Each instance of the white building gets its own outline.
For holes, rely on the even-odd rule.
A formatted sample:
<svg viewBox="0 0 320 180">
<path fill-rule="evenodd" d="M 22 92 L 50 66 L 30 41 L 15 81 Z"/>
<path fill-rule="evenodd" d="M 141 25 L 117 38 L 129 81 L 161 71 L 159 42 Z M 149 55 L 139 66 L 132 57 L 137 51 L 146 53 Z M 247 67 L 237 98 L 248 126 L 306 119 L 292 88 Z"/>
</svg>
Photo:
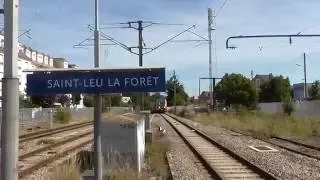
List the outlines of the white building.
<svg viewBox="0 0 320 180">
<path fill-rule="evenodd" d="M 69 68 L 69 64 L 68 61 L 67 61 L 63 58 L 53 58 L 53 64 L 54 68 Z"/>
<path fill-rule="evenodd" d="M 27 73 L 22 71 L 29 69 L 50 68 L 69 68 L 69 64 L 65 59 L 61 58 L 53 58 L 46 54 L 25 46 L 21 44 L 18 44 L 17 52 L 18 54 L 18 66 L 19 90 L 21 94 L 25 95 L 26 93 L 26 88 L 27 78 L 26 80 Z M 2 80 L 4 73 L 4 51 L 3 53 L 4 47 L 4 38 L 3 34 L 0 33 L 0 86 L 0 107 L 2 107 Z M 73 65 L 73 67 L 78 67 L 75 65 Z"/>
</svg>

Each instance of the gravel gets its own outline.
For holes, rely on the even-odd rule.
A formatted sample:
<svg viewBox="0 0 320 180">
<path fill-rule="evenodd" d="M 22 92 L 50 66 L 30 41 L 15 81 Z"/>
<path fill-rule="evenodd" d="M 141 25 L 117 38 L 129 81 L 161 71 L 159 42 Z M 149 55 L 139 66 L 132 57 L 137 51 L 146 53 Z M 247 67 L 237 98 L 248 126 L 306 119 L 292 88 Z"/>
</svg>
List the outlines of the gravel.
<svg viewBox="0 0 320 180">
<path fill-rule="evenodd" d="M 69 159 L 75 157 L 77 153 L 83 150 L 92 150 L 93 144 L 89 144 L 85 146 L 81 148 L 80 148 L 64 157 L 58 160 L 57 160 L 50 164 L 35 171 L 31 174 L 21 179 L 22 180 L 48 180 L 51 174 L 51 170 L 56 167 L 57 167 L 64 162 Z"/>
<path fill-rule="evenodd" d="M 93 130 L 93 127 L 89 126 L 91 127 L 83 127 L 78 129 L 70 130 L 67 132 L 63 132 L 52 135 L 45 137 L 40 138 L 28 141 L 21 143 L 19 143 L 19 154 L 21 155 L 43 147 L 47 146 L 49 145 L 43 144 L 37 144 L 40 140 L 44 140 L 51 139 L 57 142 L 61 141 L 76 135 L 79 134 L 83 134 L 84 132 L 88 132 L 91 130 Z"/>
<path fill-rule="evenodd" d="M 167 157 L 171 172 L 173 179 L 189 179 L 202 180 L 213 179 L 209 175 L 207 171 L 197 159 L 192 152 L 187 146 L 184 142 L 169 124 L 163 120 L 160 116 L 156 115 L 152 120 L 152 131 L 157 138 L 159 132 L 158 130 L 158 126 L 165 127 L 163 128 L 167 131 L 161 140 L 169 141 L 170 145 L 169 152 L 167 153 Z"/>
<path fill-rule="evenodd" d="M 262 141 L 249 136 L 242 135 L 229 131 L 225 129 L 211 126 L 206 126 L 183 118 L 179 118 L 197 129 L 202 131 L 208 135 L 213 139 L 246 159 L 257 166 L 272 174 L 276 177 L 280 179 L 320 179 L 320 161 L 315 159 L 311 158 L 287 151 L 287 150 L 271 145 Z M 278 152 L 258 152 L 251 149 L 247 146 L 252 146 L 261 145 L 266 145 L 274 148 L 278 150 Z"/>
</svg>

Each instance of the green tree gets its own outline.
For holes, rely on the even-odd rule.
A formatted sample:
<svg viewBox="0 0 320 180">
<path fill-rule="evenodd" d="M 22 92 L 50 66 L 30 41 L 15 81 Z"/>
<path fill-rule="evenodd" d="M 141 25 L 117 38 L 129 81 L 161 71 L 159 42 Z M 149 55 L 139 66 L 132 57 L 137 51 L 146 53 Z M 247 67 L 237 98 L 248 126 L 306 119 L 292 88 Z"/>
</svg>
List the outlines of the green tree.
<svg viewBox="0 0 320 180">
<path fill-rule="evenodd" d="M 269 81 L 261 85 L 259 95 L 259 101 L 262 102 L 281 102 L 282 99 L 288 96 L 291 96 L 291 91 L 290 82 L 288 78 L 284 78 L 283 76 L 276 76 L 278 77 L 274 77 Z"/>
<path fill-rule="evenodd" d="M 68 95 L 62 94 L 63 95 L 59 95 L 57 99 L 57 102 L 61 104 L 61 106 L 65 107 L 66 106 L 70 105 L 70 97 Z"/>
<path fill-rule="evenodd" d="M 283 96 L 282 99 L 282 104 L 283 112 L 288 115 L 290 116 L 294 110 L 294 103 L 291 96 L 289 95 L 285 95 L 287 96 Z"/>
<path fill-rule="evenodd" d="M 193 96 L 190 98 L 190 103 L 192 104 L 196 102 L 194 101 L 196 101 L 194 96 Z"/>
<path fill-rule="evenodd" d="M 112 106 L 119 106 L 121 105 L 121 101 L 122 97 L 120 94 L 105 94 L 107 95 L 102 95 L 102 104 L 103 108 L 106 108 Z M 94 96 L 92 95 L 84 95 L 83 101 L 84 105 L 84 106 L 89 107 L 94 107 Z"/>
<path fill-rule="evenodd" d="M 157 93 L 150 95 L 150 93 L 145 93 L 144 100 L 144 104 L 145 110 L 150 109 L 150 107 L 152 107 L 156 101 L 157 97 L 158 99 L 158 94 L 161 95 L 158 93 Z"/>
<path fill-rule="evenodd" d="M 87 107 L 94 107 L 94 105 L 93 96 L 91 95 L 84 95 L 83 102 L 84 106 Z"/>
<path fill-rule="evenodd" d="M 120 94 L 110 94 L 112 95 L 107 95 L 111 97 L 111 106 L 120 106 L 121 105 L 121 101 L 122 97 Z"/>
<path fill-rule="evenodd" d="M 129 105 L 134 107 L 138 105 L 140 101 L 139 99 L 141 94 L 142 93 L 123 93 L 122 95 L 126 97 L 130 97 L 131 98 L 130 103 Z M 155 96 L 151 96 L 150 93 L 144 93 L 144 107 L 145 109 L 149 109 L 152 105 L 152 104 L 154 97 Z"/>
<path fill-rule="evenodd" d="M 249 79 L 244 76 L 240 74 L 225 74 L 221 81 L 217 84 L 216 88 L 217 94 L 217 99 L 224 100 L 226 104 L 227 105 L 234 104 L 241 105 L 245 106 L 249 108 L 255 108 L 257 100 L 257 95 L 255 87 L 252 84 Z"/>
<path fill-rule="evenodd" d="M 20 95 L 19 98 L 19 107 L 22 108 L 32 108 L 37 107 L 36 105 L 32 103 L 31 99 L 27 97 L 26 99 L 24 96 L 25 95 Z"/>
<path fill-rule="evenodd" d="M 32 104 L 33 104 L 39 107 L 39 106 L 45 108 L 52 108 L 55 102 L 56 102 L 57 96 L 55 95 L 45 95 L 43 96 L 31 96 L 31 100 Z"/>
<path fill-rule="evenodd" d="M 81 95 L 79 94 L 72 94 L 72 104 L 75 105 L 79 105 L 81 100 Z"/>
<path fill-rule="evenodd" d="M 167 98 L 167 102 L 169 106 L 175 105 L 174 104 L 174 87 L 176 87 L 176 99 L 177 97 L 176 105 L 185 105 L 185 104 L 188 100 L 188 94 L 186 93 L 183 85 L 182 82 L 180 82 L 176 75 L 172 75 L 169 79 L 166 84 L 167 88 L 167 94 L 168 94 Z"/>
<path fill-rule="evenodd" d="M 318 80 L 314 82 L 311 87 L 309 94 L 310 94 L 310 98 L 313 100 L 319 100 L 320 98 L 320 81 Z"/>
</svg>

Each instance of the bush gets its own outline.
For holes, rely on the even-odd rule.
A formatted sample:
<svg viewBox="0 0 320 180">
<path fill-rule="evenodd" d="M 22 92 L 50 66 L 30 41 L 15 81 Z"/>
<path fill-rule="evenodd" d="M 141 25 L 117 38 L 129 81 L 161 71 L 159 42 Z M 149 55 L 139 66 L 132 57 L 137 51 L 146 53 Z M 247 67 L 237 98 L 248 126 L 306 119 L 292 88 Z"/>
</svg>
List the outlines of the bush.
<svg viewBox="0 0 320 180">
<path fill-rule="evenodd" d="M 93 107 L 94 105 L 93 96 L 89 95 L 85 95 L 83 101 L 84 106 L 87 107 Z"/>
<path fill-rule="evenodd" d="M 71 119 L 71 115 L 70 111 L 66 110 L 59 109 L 54 115 L 54 121 L 58 123 L 68 123 Z"/>
<path fill-rule="evenodd" d="M 290 116 L 294 110 L 294 104 L 291 97 L 290 96 L 286 96 L 288 97 L 283 98 L 282 106 L 283 110 L 284 113 L 289 115 Z"/>
<path fill-rule="evenodd" d="M 146 146 L 146 151 L 145 158 L 149 168 L 150 171 L 151 169 L 152 174 L 157 176 L 158 177 L 162 177 L 162 179 L 167 179 L 168 174 L 167 169 L 166 153 L 168 152 L 169 148 L 169 144 L 168 144 L 164 142 L 157 142 L 153 143 L 147 143 Z"/>
<path fill-rule="evenodd" d="M 64 164 L 58 166 L 53 169 L 52 173 L 50 173 L 48 178 L 45 179 L 54 180 L 69 180 L 80 179 L 81 177 L 81 173 L 79 169 L 78 165 L 77 165 L 75 160 L 71 160 L 71 162 Z"/>
<path fill-rule="evenodd" d="M 209 110 L 208 106 L 203 106 L 195 108 L 196 113 L 207 113 Z"/>
<path fill-rule="evenodd" d="M 300 138 L 316 136 L 320 136 L 320 123 L 319 119 L 315 118 L 311 118 L 291 116 L 282 113 L 276 114 L 270 114 L 258 112 L 251 112 L 244 116 L 237 113 L 226 113 L 214 112 L 208 116 L 204 113 L 197 116 L 193 119 L 196 122 L 202 123 L 204 125 L 211 125 L 224 128 L 247 133 L 254 137 L 263 138 L 268 138 L 273 136 L 286 137 L 296 137 Z"/>
<path fill-rule="evenodd" d="M 108 106 L 103 104 L 102 107 L 102 112 L 105 113 L 110 112 L 110 107 L 108 107 Z"/>
<path fill-rule="evenodd" d="M 195 115 L 195 113 L 190 110 L 189 110 L 186 108 L 185 108 L 177 114 L 179 115 L 177 116 L 183 117 L 188 119 L 192 119 Z"/>
</svg>

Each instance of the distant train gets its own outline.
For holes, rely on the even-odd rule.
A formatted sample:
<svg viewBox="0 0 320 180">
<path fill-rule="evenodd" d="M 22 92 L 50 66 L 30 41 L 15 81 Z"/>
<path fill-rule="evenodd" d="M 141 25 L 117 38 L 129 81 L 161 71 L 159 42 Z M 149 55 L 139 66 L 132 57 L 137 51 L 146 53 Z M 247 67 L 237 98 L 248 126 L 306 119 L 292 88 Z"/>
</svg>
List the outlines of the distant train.
<svg viewBox="0 0 320 180">
<path fill-rule="evenodd" d="M 167 102 L 165 98 L 158 98 L 155 103 L 151 108 L 151 113 L 163 113 L 167 112 Z"/>
</svg>

